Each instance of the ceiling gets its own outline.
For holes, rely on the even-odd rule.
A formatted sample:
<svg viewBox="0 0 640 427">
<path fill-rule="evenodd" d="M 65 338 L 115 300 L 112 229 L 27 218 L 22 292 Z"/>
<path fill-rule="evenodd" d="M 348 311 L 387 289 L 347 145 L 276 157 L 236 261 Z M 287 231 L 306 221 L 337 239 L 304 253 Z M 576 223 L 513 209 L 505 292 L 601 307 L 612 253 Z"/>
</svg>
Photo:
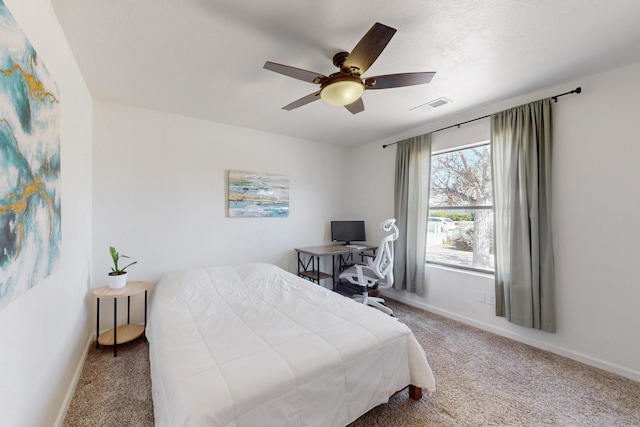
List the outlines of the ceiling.
<svg viewBox="0 0 640 427">
<path fill-rule="evenodd" d="M 467 110 L 618 66 L 640 60 L 640 1 L 634 0 L 350 0 L 51 0 L 88 87 L 95 98 L 304 139 L 347 146 L 380 140 Z M 351 50 L 376 21 L 398 29 L 388 45 L 364 76 L 425 71 L 437 71 L 430 84 L 364 92 L 365 111 L 352 116 L 345 108 L 330 106 L 320 100 L 288 112 L 282 107 L 317 90 L 318 86 L 263 69 L 266 60 L 329 75 L 337 70 L 332 63 L 334 53 Z M 435 108 L 411 109 L 443 96 L 454 102 Z"/>
</svg>

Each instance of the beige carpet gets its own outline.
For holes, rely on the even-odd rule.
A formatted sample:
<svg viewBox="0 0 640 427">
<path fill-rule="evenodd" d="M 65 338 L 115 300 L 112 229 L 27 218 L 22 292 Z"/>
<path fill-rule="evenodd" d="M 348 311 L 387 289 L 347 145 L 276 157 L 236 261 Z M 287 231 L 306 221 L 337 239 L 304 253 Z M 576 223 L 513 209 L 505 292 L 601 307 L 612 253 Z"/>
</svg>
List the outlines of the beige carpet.
<svg viewBox="0 0 640 427">
<path fill-rule="evenodd" d="M 351 425 L 355 427 L 372 426 L 559 426 L 640 426 L 640 383 L 635 382 L 462 324 L 397 302 L 389 302 L 396 316 L 410 327 L 425 350 L 437 380 L 437 391 L 431 396 L 425 393 L 420 402 L 409 400 L 406 391 L 391 399 L 389 403 L 374 408 Z M 113 358 L 111 347 L 90 350 L 82 375 L 65 421 L 64 426 L 153 426 L 153 406 L 151 398 L 148 353 L 148 344 L 140 339 L 119 347 L 117 358 Z M 278 420 L 273 420 L 272 426 L 278 426 Z"/>
</svg>

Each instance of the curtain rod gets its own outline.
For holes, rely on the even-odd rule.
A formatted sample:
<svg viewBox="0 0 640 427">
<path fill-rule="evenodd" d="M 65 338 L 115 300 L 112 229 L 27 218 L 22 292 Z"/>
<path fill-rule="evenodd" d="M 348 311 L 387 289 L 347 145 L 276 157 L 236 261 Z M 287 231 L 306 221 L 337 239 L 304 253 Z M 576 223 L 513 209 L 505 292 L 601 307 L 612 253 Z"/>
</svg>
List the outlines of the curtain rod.
<svg viewBox="0 0 640 427">
<path fill-rule="evenodd" d="M 451 128 L 458 127 L 458 128 L 462 125 L 467 124 L 479 120 L 490 117 L 492 115 L 486 115 L 481 117 L 480 117 L 449 126 L 431 132 L 429 133 L 434 133 L 442 131 Z M 557 102 L 559 97 L 576 93 L 576 94 L 580 94 L 582 90 L 581 87 L 577 87 L 577 88 L 571 91 L 556 95 L 549 97 L 555 102 Z M 396 144 L 401 141 L 397 141 L 392 143 L 383 145 L 382 148 L 385 148 L 389 146 Z"/>
</svg>

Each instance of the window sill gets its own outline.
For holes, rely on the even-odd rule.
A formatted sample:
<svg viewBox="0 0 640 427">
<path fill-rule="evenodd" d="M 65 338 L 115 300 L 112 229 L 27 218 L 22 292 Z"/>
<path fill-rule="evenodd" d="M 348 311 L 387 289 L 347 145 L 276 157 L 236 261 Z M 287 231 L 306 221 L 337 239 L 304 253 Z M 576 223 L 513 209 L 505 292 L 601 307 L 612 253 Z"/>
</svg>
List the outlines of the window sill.
<svg viewBox="0 0 640 427">
<path fill-rule="evenodd" d="M 494 279 L 494 273 L 492 272 L 479 270 L 471 268 L 459 266 L 446 265 L 427 261 L 425 264 L 426 268 L 434 268 L 436 269 L 450 271 L 458 273 L 471 275 L 481 277 L 490 278 Z"/>
</svg>

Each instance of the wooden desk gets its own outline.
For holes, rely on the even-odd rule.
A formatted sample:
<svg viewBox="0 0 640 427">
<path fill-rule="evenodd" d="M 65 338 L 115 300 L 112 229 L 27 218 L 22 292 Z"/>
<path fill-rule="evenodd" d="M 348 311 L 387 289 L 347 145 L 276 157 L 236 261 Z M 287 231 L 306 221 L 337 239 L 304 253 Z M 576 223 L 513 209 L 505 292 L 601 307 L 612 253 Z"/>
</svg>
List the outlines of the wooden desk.
<svg viewBox="0 0 640 427">
<path fill-rule="evenodd" d="M 298 260 L 297 267 L 299 276 L 320 283 L 320 280 L 333 278 L 332 289 L 335 289 L 335 284 L 337 280 L 336 267 L 336 256 L 338 261 L 338 275 L 341 266 L 352 260 L 353 255 L 366 251 L 375 251 L 378 247 L 365 243 L 358 245 L 352 245 L 357 247 L 350 247 L 343 244 L 335 244 L 319 246 L 299 248 L 295 248 Z M 331 274 L 320 271 L 320 257 L 332 256 L 332 270 Z M 305 260 L 305 254 L 309 258 Z"/>
</svg>

